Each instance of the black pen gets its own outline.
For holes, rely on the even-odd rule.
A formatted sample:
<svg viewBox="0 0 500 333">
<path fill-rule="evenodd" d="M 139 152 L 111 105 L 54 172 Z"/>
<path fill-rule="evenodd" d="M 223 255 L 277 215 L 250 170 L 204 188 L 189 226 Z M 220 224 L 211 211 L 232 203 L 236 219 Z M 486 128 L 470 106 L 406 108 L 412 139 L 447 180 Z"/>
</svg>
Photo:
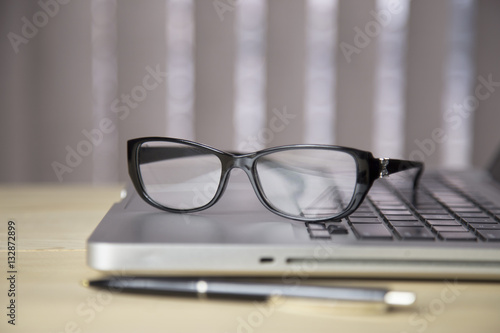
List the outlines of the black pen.
<svg viewBox="0 0 500 333">
<path fill-rule="evenodd" d="M 119 292 L 146 293 L 160 295 L 195 296 L 201 297 L 233 299 L 256 300 L 266 300 L 274 296 L 307 299 L 341 301 L 383 304 L 393 306 L 408 306 L 414 303 L 416 298 L 413 292 L 394 291 L 378 288 L 336 287 L 301 285 L 293 285 L 247 282 L 207 279 L 171 278 L 137 277 L 112 277 L 105 279 L 85 281 L 83 285 Z"/>
</svg>

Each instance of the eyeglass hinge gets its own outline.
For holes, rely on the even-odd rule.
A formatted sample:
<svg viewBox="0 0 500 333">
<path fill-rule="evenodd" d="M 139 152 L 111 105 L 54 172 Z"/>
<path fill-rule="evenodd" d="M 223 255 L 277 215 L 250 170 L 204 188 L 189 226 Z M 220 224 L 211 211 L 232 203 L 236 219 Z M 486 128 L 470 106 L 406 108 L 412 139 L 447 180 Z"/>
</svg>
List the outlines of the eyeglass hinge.
<svg viewBox="0 0 500 333">
<path fill-rule="evenodd" d="M 389 172 L 387 169 L 387 167 L 389 163 L 389 158 L 379 158 L 380 162 L 380 173 L 379 177 L 382 178 L 389 176 Z"/>
</svg>

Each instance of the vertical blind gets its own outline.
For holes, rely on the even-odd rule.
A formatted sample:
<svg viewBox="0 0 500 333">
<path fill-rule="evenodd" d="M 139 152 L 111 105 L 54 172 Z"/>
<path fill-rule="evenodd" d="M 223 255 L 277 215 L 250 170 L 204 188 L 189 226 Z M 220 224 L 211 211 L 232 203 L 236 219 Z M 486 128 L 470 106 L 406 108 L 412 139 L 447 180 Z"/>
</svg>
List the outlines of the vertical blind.
<svg viewBox="0 0 500 333">
<path fill-rule="evenodd" d="M 138 2 L 131 0 L 79 1 L 60 7 L 58 13 L 30 44 L 20 46 L 22 55 L 2 53 L 2 62 L 20 65 L 25 68 L 17 94 L 12 94 L 11 100 L 21 94 L 21 89 L 28 87 L 36 93 L 29 99 L 42 123 L 28 122 L 15 128 L 36 129 L 31 139 L 42 147 L 32 147 L 21 140 L 3 149 L 21 161 L 30 160 L 30 150 L 40 149 L 44 152 L 32 167 L 15 169 L 9 160 L 2 168 L 2 181 L 92 181 L 96 183 L 126 180 L 125 141 L 132 137 L 153 135 L 178 137 L 196 140 L 224 149 L 248 151 L 281 144 L 308 143 L 340 144 L 373 151 L 379 157 L 420 158 L 432 166 L 469 167 L 476 164 L 473 158 L 477 111 L 464 116 L 454 111 L 458 105 L 474 107 L 474 90 L 491 72 L 477 73 L 476 1 L 470 0 L 445 1 L 436 6 L 431 1 L 377 0 L 358 2 L 339 0 L 220 0 L 208 1 L 186 0 L 157 0 Z M 65 91 L 81 95 L 71 111 L 67 104 L 68 94 L 59 94 L 55 88 L 75 81 L 75 75 L 65 78 L 64 68 L 79 62 L 84 80 L 73 89 L 65 86 Z M 12 100 L 2 117 L 4 130 L 15 112 L 28 113 L 26 105 Z M 67 63 L 61 63 L 61 48 L 77 44 L 89 53 L 79 52 Z M 62 37 L 56 33 L 70 24 L 78 31 L 88 30 L 89 41 L 78 39 L 70 33 Z M 40 10 L 35 3 L 16 6 L 17 15 L 30 15 Z M 69 151 L 81 155 L 81 163 L 67 164 Z M 104 118 L 110 121 L 107 132 L 96 134 Z M 21 22 L 11 21 L 2 24 L 11 30 L 18 29 Z M 36 68 L 48 65 L 50 70 L 42 78 Z M 60 72 L 60 81 L 51 81 L 51 72 Z M 68 169 L 56 170 L 57 163 Z M 39 59 L 30 54 L 43 55 Z"/>
</svg>

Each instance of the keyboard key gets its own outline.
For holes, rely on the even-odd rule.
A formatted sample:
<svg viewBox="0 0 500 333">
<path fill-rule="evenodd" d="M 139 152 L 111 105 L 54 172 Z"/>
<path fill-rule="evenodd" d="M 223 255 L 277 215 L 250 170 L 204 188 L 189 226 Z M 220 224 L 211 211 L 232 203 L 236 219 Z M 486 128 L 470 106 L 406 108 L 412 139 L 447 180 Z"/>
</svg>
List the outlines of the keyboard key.
<svg viewBox="0 0 500 333">
<path fill-rule="evenodd" d="M 331 234 L 348 234 L 348 231 L 344 226 L 340 225 L 336 225 L 332 224 L 327 227 L 328 232 Z"/>
<path fill-rule="evenodd" d="M 427 219 L 440 220 L 452 220 L 455 219 L 451 216 L 446 214 L 440 215 L 436 215 L 422 214 L 423 217 Z"/>
<path fill-rule="evenodd" d="M 473 196 L 473 199 L 482 204 L 482 205 L 489 206 L 499 206 L 485 197 L 478 193 L 477 195 Z"/>
<path fill-rule="evenodd" d="M 433 228 L 435 231 L 442 232 L 467 232 L 468 230 L 462 226 L 458 225 L 460 226 L 433 226 Z"/>
<path fill-rule="evenodd" d="M 398 205 L 400 204 L 395 205 L 381 204 L 376 204 L 377 208 L 378 208 L 381 210 L 407 210 L 408 208 L 404 205 Z"/>
<path fill-rule="evenodd" d="M 490 230 L 500 230 L 500 224 L 489 224 L 473 223 L 468 224 L 473 228 L 477 230 L 487 229 Z"/>
<path fill-rule="evenodd" d="M 361 206 L 357 208 L 355 212 L 372 212 L 372 211 L 371 207 L 366 204 L 362 204 Z"/>
<path fill-rule="evenodd" d="M 462 200 L 454 200 L 446 198 L 438 198 L 440 201 L 441 202 L 447 206 L 451 207 L 462 208 L 475 208 L 475 206 L 471 205 L 468 201 Z"/>
<path fill-rule="evenodd" d="M 478 202 L 481 207 L 486 209 L 490 211 L 490 210 L 499 209 L 499 206 L 496 204 L 490 201 L 482 199 L 472 198 L 477 202 Z"/>
<path fill-rule="evenodd" d="M 416 200 L 417 198 L 417 202 L 420 206 L 420 204 L 424 205 L 431 205 L 436 204 L 436 200 L 435 199 L 431 197 L 426 195 L 418 194 Z"/>
<path fill-rule="evenodd" d="M 440 232 L 439 234 L 444 240 L 451 241 L 475 241 L 476 237 L 472 234 L 469 232 Z"/>
<path fill-rule="evenodd" d="M 416 221 L 419 219 L 412 215 L 411 216 L 399 215 L 391 215 L 385 217 L 390 221 Z"/>
<path fill-rule="evenodd" d="M 392 239 L 392 235 L 386 227 L 381 224 L 356 224 L 353 228 L 358 237 L 364 239 Z"/>
<path fill-rule="evenodd" d="M 390 221 L 390 224 L 395 227 L 419 227 L 424 226 L 422 222 L 418 221 Z"/>
<path fill-rule="evenodd" d="M 325 229 L 325 225 L 321 223 L 308 223 L 308 229 L 311 230 L 323 230 Z"/>
<path fill-rule="evenodd" d="M 356 211 L 349 216 L 352 217 L 356 218 L 359 217 L 364 218 L 366 217 L 377 218 L 377 215 L 375 213 L 371 212 L 366 212 L 360 213 Z"/>
<path fill-rule="evenodd" d="M 426 210 L 434 211 L 438 211 L 443 209 L 441 205 L 433 206 L 427 206 L 415 205 L 415 207 L 420 213 L 421 211 L 424 215 Z M 447 211 L 443 211 L 442 215 L 443 214 L 447 214 L 448 213 Z M 430 214 L 435 214 L 431 212 Z"/>
<path fill-rule="evenodd" d="M 404 206 L 382 206 L 376 205 L 378 209 L 383 210 L 400 211 L 407 211 L 408 209 L 408 207 Z"/>
<path fill-rule="evenodd" d="M 500 241 L 500 230 L 477 230 L 478 234 L 480 235 L 488 241 Z"/>
<path fill-rule="evenodd" d="M 477 208 L 478 206 L 474 203 L 470 201 L 467 199 L 459 198 L 455 198 L 457 199 L 448 199 L 444 201 L 450 206 L 456 207 L 457 209 L 464 208 Z"/>
<path fill-rule="evenodd" d="M 451 208 L 454 212 L 461 213 L 482 213 L 483 211 L 481 209 L 477 208 L 459 208 L 451 207 Z"/>
<path fill-rule="evenodd" d="M 462 218 L 489 218 L 489 216 L 487 214 L 483 213 L 458 213 L 458 215 Z"/>
<path fill-rule="evenodd" d="M 477 223 L 490 224 L 494 224 L 499 223 L 492 218 L 488 217 L 486 218 L 464 218 L 463 220 L 467 223 Z"/>
<path fill-rule="evenodd" d="M 363 207 L 358 207 L 355 212 L 362 213 L 371 213 L 373 210 L 368 206 L 361 206 Z"/>
<path fill-rule="evenodd" d="M 377 218 L 363 218 L 349 217 L 350 222 L 353 223 L 381 223 L 382 221 Z"/>
<path fill-rule="evenodd" d="M 434 235 L 424 227 L 396 227 L 395 229 L 396 231 L 402 239 L 415 240 L 432 240 L 434 239 Z"/>
<path fill-rule="evenodd" d="M 432 202 L 426 201 L 417 200 L 416 206 L 420 209 L 443 209 L 443 206 L 439 203 L 436 200 L 432 199 Z"/>
<path fill-rule="evenodd" d="M 451 189 L 446 189 L 446 191 L 439 193 L 441 194 L 436 194 L 436 197 L 438 197 L 443 200 L 445 200 L 451 202 L 463 202 L 464 205 L 467 205 L 471 203 L 461 195 L 457 193 Z"/>
<path fill-rule="evenodd" d="M 449 204 L 449 206 L 457 207 L 455 208 L 459 209 L 467 209 L 474 208 L 474 209 L 478 208 L 478 205 L 475 203 L 468 200 L 470 199 L 464 199 L 462 200 L 451 201 Z"/>
<path fill-rule="evenodd" d="M 314 229 L 309 231 L 311 238 L 330 238 L 330 234 L 327 229 L 321 230 L 314 230 Z"/>
<path fill-rule="evenodd" d="M 409 211 L 407 210 L 381 210 L 382 213 L 387 216 L 390 215 L 403 215 L 408 216 L 413 214 Z"/>
<path fill-rule="evenodd" d="M 458 221 L 454 220 L 426 220 L 427 223 L 433 226 L 440 226 L 438 225 L 444 226 L 449 225 L 447 226 L 452 226 L 461 225 Z"/>
<path fill-rule="evenodd" d="M 445 215 L 449 213 L 446 210 L 442 209 L 420 209 L 417 211 L 421 214 L 430 215 Z"/>
</svg>

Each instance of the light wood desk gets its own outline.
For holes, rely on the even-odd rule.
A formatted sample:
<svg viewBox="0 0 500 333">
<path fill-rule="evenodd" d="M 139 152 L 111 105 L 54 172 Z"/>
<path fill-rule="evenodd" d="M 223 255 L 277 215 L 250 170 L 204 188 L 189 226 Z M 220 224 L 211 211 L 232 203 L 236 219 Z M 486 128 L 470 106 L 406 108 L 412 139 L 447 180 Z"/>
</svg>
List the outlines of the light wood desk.
<svg viewBox="0 0 500 333">
<path fill-rule="evenodd" d="M 3 274 L 0 285 L 0 332 L 238 332 L 358 332 L 369 333 L 378 332 L 411 333 L 434 332 L 500 332 L 500 283 L 447 283 L 443 281 L 425 282 L 391 281 L 307 280 L 307 283 L 348 286 L 381 286 L 399 290 L 416 291 L 418 299 L 415 307 L 401 311 L 381 311 L 342 307 L 326 309 L 299 308 L 295 302 L 287 301 L 277 306 L 248 302 L 202 300 L 167 297 L 116 294 L 85 288 L 79 283 L 85 279 L 97 278 L 100 274 L 87 267 L 85 260 L 85 241 L 112 203 L 119 200 L 120 187 L 60 186 L 0 186 L 0 265 Z M 7 323 L 8 301 L 7 228 L 9 219 L 16 222 L 17 234 L 16 327 Z"/>
</svg>

